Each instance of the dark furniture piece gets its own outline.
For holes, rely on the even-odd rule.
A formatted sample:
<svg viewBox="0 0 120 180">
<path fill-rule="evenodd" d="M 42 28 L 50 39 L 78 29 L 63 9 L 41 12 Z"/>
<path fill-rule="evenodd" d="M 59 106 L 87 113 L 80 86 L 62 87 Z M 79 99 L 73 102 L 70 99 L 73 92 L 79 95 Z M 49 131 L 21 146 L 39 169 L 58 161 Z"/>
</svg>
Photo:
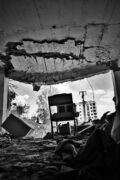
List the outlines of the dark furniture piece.
<svg viewBox="0 0 120 180">
<path fill-rule="evenodd" d="M 58 95 L 49 96 L 48 99 L 50 113 L 51 123 L 51 128 L 52 136 L 54 135 L 53 126 L 53 122 L 56 122 L 56 125 L 58 125 L 57 123 L 61 121 L 69 121 L 73 120 L 74 122 L 74 130 L 76 133 L 76 127 L 75 114 L 74 105 L 72 97 L 72 94 L 56 94 Z"/>
<path fill-rule="evenodd" d="M 33 126 L 29 124 L 13 114 L 10 114 L 4 122 L 3 121 L 2 127 L 6 130 L 15 138 L 23 137 L 32 129 L 33 129 L 35 128 L 30 126 Z"/>
</svg>

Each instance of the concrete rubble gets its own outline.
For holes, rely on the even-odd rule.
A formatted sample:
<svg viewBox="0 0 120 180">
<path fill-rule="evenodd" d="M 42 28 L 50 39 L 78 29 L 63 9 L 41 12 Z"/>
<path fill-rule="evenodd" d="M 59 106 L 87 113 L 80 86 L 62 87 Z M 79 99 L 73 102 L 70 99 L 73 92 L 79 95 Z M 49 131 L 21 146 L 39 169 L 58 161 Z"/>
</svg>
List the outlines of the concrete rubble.
<svg viewBox="0 0 120 180">
<path fill-rule="evenodd" d="M 120 27 L 120 1 L 116 1 L 112 0 L 108 2 L 104 0 L 88 1 L 90 0 L 83 1 L 75 0 L 65 1 L 63 0 L 56 2 L 56 0 L 50 1 L 41 1 L 37 0 L 34 2 L 31 0 L 29 2 L 22 0 L 10 1 L 8 0 L 4 1 L 0 0 L 0 68 L 5 68 L 6 74 L 9 78 L 22 82 L 28 83 L 45 84 L 53 84 L 71 80 L 72 81 L 92 76 L 97 74 L 106 72 L 115 65 L 120 56 L 120 49 L 119 51 L 120 41 L 119 31 Z"/>
<path fill-rule="evenodd" d="M 0 179 L 3 180 L 22 180 L 20 179 L 27 180 L 39 180 L 37 179 L 46 180 L 56 180 L 70 178 L 70 177 L 74 179 L 78 177 L 82 180 L 83 179 L 92 179 L 99 180 L 102 178 L 107 180 L 110 179 L 110 180 L 114 179 L 118 180 L 120 176 L 119 171 L 115 171 L 114 168 L 112 170 L 103 168 L 105 165 L 101 166 L 102 162 L 104 165 L 104 159 L 102 160 L 100 155 L 102 146 L 97 145 L 101 143 L 99 142 L 96 143 L 97 135 L 92 140 L 93 152 L 91 153 L 91 157 L 88 158 L 88 162 L 90 159 L 90 164 L 86 165 L 82 164 L 78 161 L 78 164 L 76 163 L 77 161 L 68 161 L 69 155 L 66 151 L 62 151 L 63 145 L 59 146 L 60 142 L 66 143 L 67 142 L 72 142 L 73 145 L 75 145 L 76 149 L 82 152 L 88 144 L 91 145 L 88 141 L 97 128 L 98 129 L 103 126 L 103 123 L 99 121 L 100 122 L 94 122 L 93 125 L 88 123 L 79 127 L 79 132 L 74 135 L 73 134 L 69 135 L 56 135 L 52 139 L 51 132 L 47 133 L 43 138 L 39 138 L 29 137 L 25 136 L 20 138 L 14 138 L 6 133 L 0 135 Z M 116 161 L 112 158 L 117 157 L 111 145 L 111 156 L 114 163 Z M 97 161 L 93 161 L 94 154 L 97 152 Z M 109 163 L 110 167 L 116 165 L 114 164 L 110 164 L 111 160 L 107 160 Z M 91 152 L 92 149 L 88 146 L 88 150 Z M 96 146 L 98 149 L 98 153 L 96 150 Z M 89 153 L 87 150 L 87 156 Z"/>
<path fill-rule="evenodd" d="M 71 169 L 70 167 L 66 167 L 66 163 L 61 159 L 61 157 L 55 154 L 55 149 L 57 145 L 57 142 L 63 139 L 63 136 L 56 137 L 53 139 L 43 139 L 37 138 L 35 139 L 31 137 L 26 137 L 14 139 L 9 136 L 9 134 L 1 134 L 0 137 L 0 179 L 3 180 L 13 180 L 13 179 L 17 180 L 21 179 L 30 180 L 30 179 L 35 180 L 40 179 L 44 180 L 51 179 L 55 174 L 65 170 L 65 171 Z M 83 139 L 83 141 L 81 140 L 80 142 L 82 146 L 86 143 Z M 75 136 L 69 136 L 69 138 L 76 139 L 80 140 L 79 139 L 74 137 Z"/>
</svg>

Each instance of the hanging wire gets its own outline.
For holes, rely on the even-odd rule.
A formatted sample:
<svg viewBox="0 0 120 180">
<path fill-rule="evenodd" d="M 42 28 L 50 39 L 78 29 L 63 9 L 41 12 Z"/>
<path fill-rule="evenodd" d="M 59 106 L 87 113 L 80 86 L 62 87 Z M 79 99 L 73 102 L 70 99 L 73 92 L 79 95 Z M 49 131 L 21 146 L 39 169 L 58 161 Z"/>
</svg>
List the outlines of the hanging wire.
<svg viewBox="0 0 120 180">
<path fill-rule="evenodd" d="M 93 102 L 95 100 L 94 91 L 92 86 L 89 80 L 88 79 L 87 77 L 86 79 L 92 90 L 93 98 Z"/>
</svg>

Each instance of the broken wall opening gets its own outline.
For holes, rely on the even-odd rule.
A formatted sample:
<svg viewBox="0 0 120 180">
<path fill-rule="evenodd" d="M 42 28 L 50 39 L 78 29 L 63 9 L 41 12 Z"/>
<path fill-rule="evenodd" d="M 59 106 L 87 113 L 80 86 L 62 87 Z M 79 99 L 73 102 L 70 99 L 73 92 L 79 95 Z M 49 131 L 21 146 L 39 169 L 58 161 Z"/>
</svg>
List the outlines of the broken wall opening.
<svg viewBox="0 0 120 180">
<path fill-rule="evenodd" d="M 111 72 L 110 72 L 103 74 L 94 76 L 90 78 L 75 81 L 71 82 L 71 81 L 65 83 L 61 83 L 53 85 L 40 85 L 40 87 L 39 91 L 33 91 L 33 85 L 29 84 L 21 83 L 16 81 L 10 80 L 10 81 L 13 85 L 13 88 L 17 95 L 15 99 L 13 100 L 12 105 L 12 113 L 16 113 L 14 108 L 14 104 L 21 105 L 25 106 L 23 105 L 27 104 L 29 107 L 28 112 L 23 115 L 24 119 L 28 121 L 32 121 L 38 124 L 36 132 L 33 136 L 40 137 L 38 136 L 42 137 L 44 136 L 46 132 L 50 131 L 50 121 L 48 109 L 46 108 L 48 104 L 47 99 L 49 95 L 64 93 L 72 93 L 73 97 L 73 101 L 76 105 L 77 107 L 76 108 L 79 113 L 78 122 L 78 124 L 82 124 L 84 116 L 81 120 L 80 112 L 83 109 L 80 109 L 80 104 L 82 101 L 81 94 L 80 96 L 80 91 L 86 91 L 85 100 L 86 101 L 90 103 L 96 102 L 97 115 L 96 118 L 92 115 L 92 113 L 89 115 L 94 118 L 92 119 L 100 119 L 103 113 L 104 113 L 109 110 L 112 112 L 114 111 L 114 104 L 112 100 L 113 96 L 114 96 L 113 85 L 111 76 Z M 43 124 L 44 124 L 45 128 L 41 128 Z M 42 117 L 46 114 L 47 114 L 45 118 Z M 38 130 L 42 131 L 40 132 L 42 133 L 38 133 Z M 44 122 L 43 121 L 46 117 L 46 121 Z M 41 103 L 43 103 L 43 106 L 41 106 Z M 44 100 L 45 97 L 45 102 Z M 38 108 L 39 105 L 39 110 Z M 43 110 L 45 109 L 46 111 Z"/>
</svg>

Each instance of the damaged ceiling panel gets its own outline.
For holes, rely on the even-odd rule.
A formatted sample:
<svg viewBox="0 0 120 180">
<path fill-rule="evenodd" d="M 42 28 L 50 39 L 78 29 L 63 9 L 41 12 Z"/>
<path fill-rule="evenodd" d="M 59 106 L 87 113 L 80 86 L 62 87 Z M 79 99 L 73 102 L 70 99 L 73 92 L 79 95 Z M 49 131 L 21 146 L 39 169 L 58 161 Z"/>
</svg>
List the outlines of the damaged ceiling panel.
<svg viewBox="0 0 120 180">
<path fill-rule="evenodd" d="M 11 0 L 13 1 L 5 0 L 0 0 L 0 67 L 5 68 L 6 74 L 9 78 L 23 82 L 29 83 L 52 84 L 66 81 L 79 79 L 108 71 L 111 68 L 110 65 L 119 60 L 120 56 L 120 0 L 88 0 L 84 1 L 76 0 L 51 0 L 53 1 L 46 0 L 42 1 L 36 0 Z"/>
</svg>

